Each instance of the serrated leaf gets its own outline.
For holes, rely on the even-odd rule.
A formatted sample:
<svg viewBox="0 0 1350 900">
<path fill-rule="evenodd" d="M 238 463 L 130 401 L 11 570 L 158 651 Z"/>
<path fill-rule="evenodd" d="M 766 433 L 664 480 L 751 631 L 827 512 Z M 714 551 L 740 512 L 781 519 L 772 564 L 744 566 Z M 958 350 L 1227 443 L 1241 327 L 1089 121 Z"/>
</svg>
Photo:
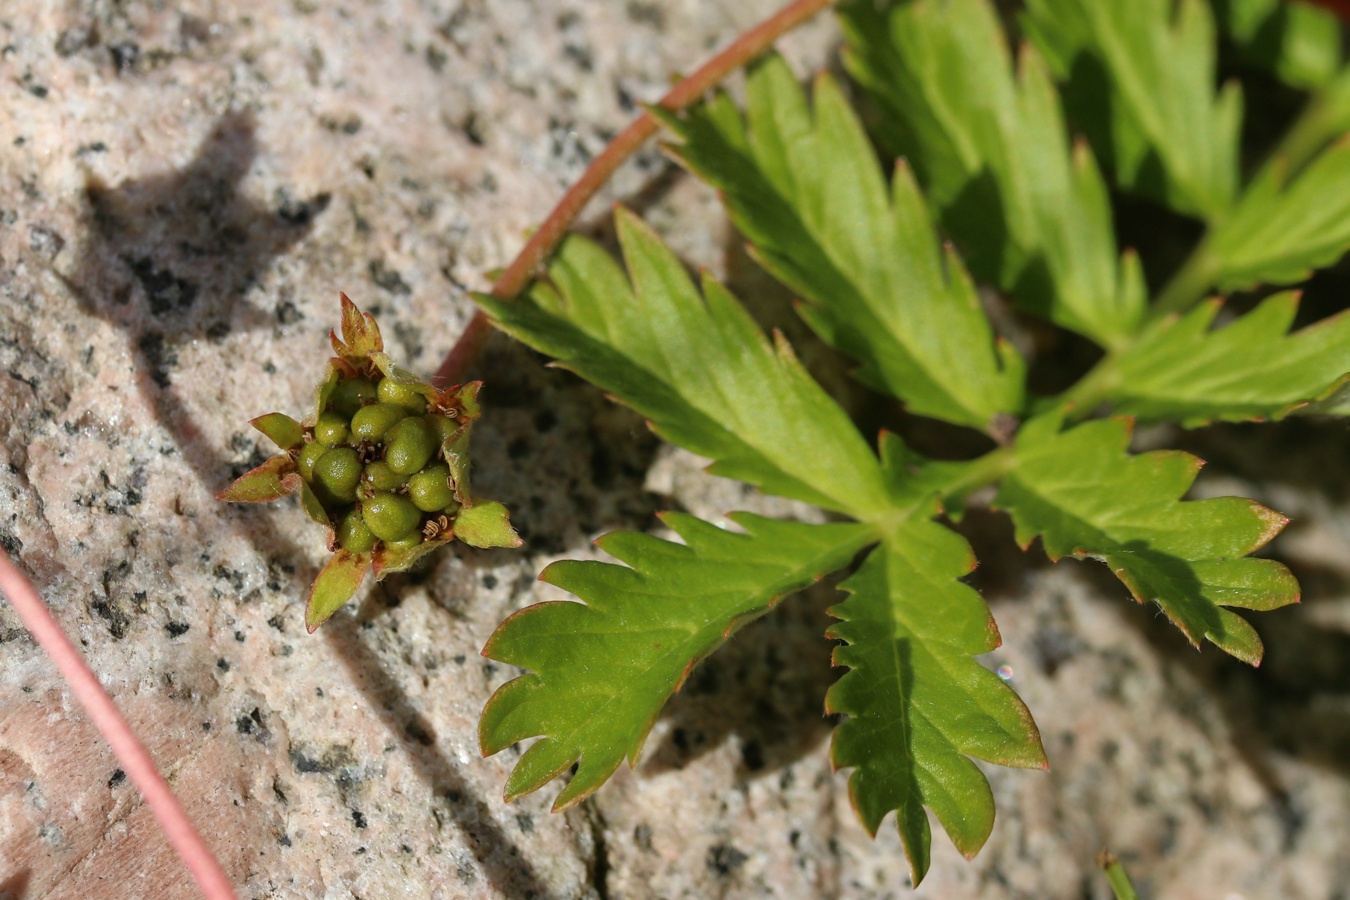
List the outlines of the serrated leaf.
<svg viewBox="0 0 1350 900">
<path fill-rule="evenodd" d="M 227 488 L 216 495 L 216 499 L 234 502 L 258 503 L 272 501 L 293 492 L 284 482 L 286 476 L 295 471 L 295 463 L 288 455 L 282 454 L 270 458 L 258 466 L 240 476 Z"/>
<path fill-rule="evenodd" d="M 1282 165 L 1269 165 L 1247 190 L 1238 206 L 1205 241 L 1204 252 L 1210 257 L 1214 283 L 1227 292 L 1263 284 L 1286 285 L 1305 280 L 1312 271 L 1335 263 L 1350 247 L 1350 138 L 1343 138 L 1321 153 L 1287 184 Z"/>
<path fill-rule="evenodd" d="M 509 512 L 502 504 L 494 501 L 477 501 L 474 505 L 462 508 L 455 517 L 454 524 L 455 538 L 474 547 L 485 548 L 497 547 L 512 548 L 521 546 L 523 542 L 509 523 Z"/>
<path fill-rule="evenodd" d="M 619 237 L 632 279 L 598 246 L 579 237 L 569 237 L 549 267 L 549 283 L 537 283 L 526 297 L 509 302 L 481 294 L 475 298 L 504 330 L 550 356 L 644 415 L 663 438 L 713 460 L 710 472 L 754 484 L 767 491 L 866 519 L 884 514 L 889 504 L 876 458 L 843 410 L 811 379 L 781 338 L 772 344 L 731 294 L 711 278 L 704 278 L 702 297 L 678 261 L 647 226 L 623 209 L 617 215 Z"/>
<path fill-rule="evenodd" d="M 663 518 L 685 541 L 683 545 L 642 534 L 620 532 L 604 536 L 598 545 L 627 566 L 591 561 L 563 561 L 549 566 L 540 578 L 575 594 L 586 603 L 545 602 L 520 611 L 501 624 L 482 652 L 488 658 L 533 670 L 498 688 L 483 711 L 478 739 L 485 756 L 528 738 L 542 736 L 518 761 L 504 790 L 508 800 L 538 789 L 579 760 L 576 774 L 555 801 L 554 809 L 566 808 L 597 789 L 627 756 L 634 765 L 647 734 L 667 698 L 678 689 L 694 665 L 718 647 L 736 628 L 768 610 L 779 598 L 846 564 L 875 536 L 871 528 L 857 524 L 808 525 L 739 514 L 732 517 L 747 533 L 737 535 L 687 515 L 672 513 Z"/>
<path fill-rule="evenodd" d="M 1218 330 L 1208 330 L 1222 304 L 1216 300 L 1201 305 L 1182 317 L 1174 317 L 1154 324 L 1118 362 L 1116 384 L 1109 393 L 1116 411 L 1149 421 L 1174 420 L 1193 428 L 1216 420 L 1239 421 L 1280 418 L 1297 407 L 1327 395 L 1350 371 L 1350 313 L 1343 313 L 1292 334 L 1287 334 L 1298 307 L 1298 294 L 1286 293 L 1267 298 L 1258 308 Z"/>
<path fill-rule="evenodd" d="M 1141 192 L 1180 212 L 1214 222 L 1230 208 L 1238 188 L 1238 158 L 1242 105 L 1240 90 L 1235 82 L 1216 94 L 1216 34 L 1213 14 L 1206 0 L 1028 0 L 1023 26 L 1063 84 L 1068 108 L 1123 187 Z"/>
<path fill-rule="evenodd" d="M 974 287 L 956 255 L 943 253 L 923 200 L 907 168 L 899 167 L 889 191 L 866 133 L 832 79 L 823 75 L 816 82 L 814 111 L 782 58 L 773 55 L 752 70 L 747 87 L 747 111 L 744 119 L 723 95 L 681 117 L 664 116 L 667 125 L 683 140 L 672 150 L 685 164 L 719 190 L 737 227 L 751 241 L 753 254 L 773 275 L 808 302 L 803 316 L 826 341 L 861 360 L 860 377 L 874 387 L 902 398 L 913 412 L 985 430 L 999 414 L 1016 414 L 1021 408 L 1023 365 L 1016 352 L 1006 345 L 998 349 Z"/>
<path fill-rule="evenodd" d="M 1058 417 L 1045 416 L 1025 423 L 1015 444 L 1016 466 L 1003 481 L 995 504 L 1012 512 L 1017 540 L 1025 546 L 1038 534 L 1052 560 L 1069 554 L 1102 559 L 1140 602 L 1156 602 L 1196 647 L 1203 638 L 1252 665 L 1259 664 L 1263 646 L 1253 627 L 1226 607 L 1266 611 L 1298 601 L 1298 585 L 1286 568 L 1274 560 L 1245 558 L 1276 535 L 1288 520 L 1252 500 L 1233 497 L 1181 502 L 1202 462 L 1180 451 L 1160 451 L 1127 456 L 1131 427 L 1126 419 L 1093 421 L 1062 432 Z"/>
<path fill-rule="evenodd" d="M 960 245 L 972 272 L 1013 293 L 1016 303 L 1110 347 L 1122 344 L 1140 323 L 1147 300 L 1141 271 L 1131 254 L 1119 260 L 1105 184 L 1086 146 L 1070 151 L 1059 100 L 1040 55 L 1027 48 L 1015 72 L 1001 25 L 987 0 L 913 0 L 880 12 L 870 3 L 850 3 L 839 10 L 848 42 L 845 63 L 851 75 L 876 99 L 884 114 L 875 125 L 889 152 L 909 157 L 944 227 Z"/>
<path fill-rule="evenodd" d="M 250 424 L 257 430 L 266 436 L 284 451 L 299 448 L 303 442 L 304 436 L 304 431 L 300 424 L 290 417 L 278 412 L 273 412 L 250 420 Z"/>
<path fill-rule="evenodd" d="M 830 755 L 835 768 L 856 767 L 849 780 L 850 798 L 866 829 L 874 836 L 883 818 L 893 809 L 916 886 L 928 870 L 931 834 L 924 806 L 931 808 L 957 847 L 969 859 L 982 847 L 994 824 L 994 800 L 987 781 L 970 757 L 1009 766 L 1045 769 L 1047 762 L 1037 729 L 1025 705 L 1003 681 L 971 658 L 1000 646 L 999 632 L 981 597 L 959 579 L 974 569 L 974 556 L 965 540 L 945 527 L 918 517 L 898 527 L 841 587 L 852 595 L 830 612 L 841 620 L 827 634 L 848 643 L 835 649 L 834 664 L 852 668 L 827 692 L 827 711 L 849 715 L 835 728 Z"/>
<path fill-rule="evenodd" d="M 1283 0 L 1214 0 L 1215 14 L 1221 28 L 1235 43 L 1244 59 L 1269 71 L 1285 83 L 1299 88 L 1314 88 L 1328 82 L 1340 67 L 1342 54 L 1340 23 L 1334 14 L 1306 3 Z"/>
<path fill-rule="evenodd" d="M 348 601 L 359 587 L 371 564 L 371 554 L 356 554 L 339 549 L 327 562 L 316 578 L 306 605 L 305 619 L 307 631 L 311 634 L 344 604 Z"/>
</svg>

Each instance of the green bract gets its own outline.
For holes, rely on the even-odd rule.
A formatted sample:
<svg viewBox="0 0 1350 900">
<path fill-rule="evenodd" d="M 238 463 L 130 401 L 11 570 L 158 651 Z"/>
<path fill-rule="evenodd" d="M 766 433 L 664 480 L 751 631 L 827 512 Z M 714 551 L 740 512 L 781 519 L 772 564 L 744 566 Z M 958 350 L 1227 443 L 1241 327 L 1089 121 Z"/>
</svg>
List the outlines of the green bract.
<svg viewBox="0 0 1350 900">
<path fill-rule="evenodd" d="M 256 419 L 253 424 L 285 451 L 237 479 L 218 499 L 259 503 L 298 492 L 307 515 L 328 529 L 328 545 L 335 553 L 313 584 L 306 611 L 306 626 L 311 633 L 354 594 L 368 570 L 378 577 L 406 569 L 426 553 L 457 538 L 476 546 L 518 546 L 520 542 L 500 504 L 477 500 L 469 493 L 467 449 L 470 429 L 479 412 L 477 396 L 479 381 L 441 391 L 397 368 L 384 352 L 382 338 L 373 317 L 362 313 L 342 294 L 342 337 L 329 333 L 335 355 L 317 392 L 314 412 L 300 423 L 276 412 Z M 472 525 L 457 535 L 455 520 L 467 512 Z"/>
</svg>

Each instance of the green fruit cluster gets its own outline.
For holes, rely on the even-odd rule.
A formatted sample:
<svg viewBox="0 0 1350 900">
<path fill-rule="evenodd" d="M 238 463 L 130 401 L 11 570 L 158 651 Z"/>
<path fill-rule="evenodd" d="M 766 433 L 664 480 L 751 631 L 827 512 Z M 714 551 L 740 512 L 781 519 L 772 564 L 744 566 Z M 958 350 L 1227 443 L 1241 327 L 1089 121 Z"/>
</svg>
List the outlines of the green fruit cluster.
<svg viewBox="0 0 1350 900">
<path fill-rule="evenodd" d="M 414 548 L 442 528 L 442 517 L 458 512 L 449 468 L 441 453 L 443 441 L 459 430 L 454 418 L 429 410 L 426 396 L 416 388 L 385 377 L 376 382 L 358 376 L 339 379 L 295 459 L 298 471 L 335 523 L 336 540 L 343 549 L 355 553 L 369 552 L 382 542 L 387 549 Z"/>
</svg>

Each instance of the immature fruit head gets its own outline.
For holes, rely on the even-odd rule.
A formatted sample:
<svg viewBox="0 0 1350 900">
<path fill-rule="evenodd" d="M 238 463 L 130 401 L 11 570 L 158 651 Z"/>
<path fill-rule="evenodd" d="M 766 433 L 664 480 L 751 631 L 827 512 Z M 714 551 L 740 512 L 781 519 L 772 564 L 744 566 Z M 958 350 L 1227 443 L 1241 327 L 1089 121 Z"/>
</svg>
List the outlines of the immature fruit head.
<svg viewBox="0 0 1350 900">
<path fill-rule="evenodd" d="M 342 295 L 342 337 L 329 333 L 335 355 L 317 392 L 314 413 L 301 423 L 275 412 L 252 422 L 285 451 L 239 479 L 219 498 L 253 503 L 299 492 L 307 515 L 329 529 L 329 547 L 335 554 L 316 579 L 307 610 L 306 624 L 311 632 L 354 593 L 367 569 L 378 576 L 405 569 L 431 550 L 456 538 L 454 523 L 461 512 L 475 505 L 468 488 L 468 433 L 479 414 L 476 382 L 442 391 L 396 367 L 384 352 L 380 332 L 372 316 L 362 313 Z M 479 546 L 519 545 L 499 504 L 486 503 L 479 517 L 497 518 L 496 540 Z M 466 527 L 463 539 L 473 543 L 480 529 Z"/>
</svg>

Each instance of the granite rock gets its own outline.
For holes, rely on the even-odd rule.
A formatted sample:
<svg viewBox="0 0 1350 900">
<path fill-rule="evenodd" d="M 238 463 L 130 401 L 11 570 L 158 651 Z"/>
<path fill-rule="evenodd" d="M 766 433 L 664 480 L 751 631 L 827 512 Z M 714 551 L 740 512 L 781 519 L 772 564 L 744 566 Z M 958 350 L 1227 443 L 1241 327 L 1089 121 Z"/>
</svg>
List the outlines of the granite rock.
<svg viewBox="0 0 1350 900">
<path fill-rule="evenodd" d="M 810 513 L 702 475 L 698 460 L 659 445 L 635 417 L 501 337 L 477 364 L 486 412 L 475 437 L 479 492 L 505 501 L 528 544 L 522 552 L 451 550 L 427 567 L 368 588 L 314 637 L 304 634 L 301 601 L 325 553 L 297 506 L 225 507 L 212 495 L 270 452 L 246 420 L 269 410 L 304 413 L 342 290 L 380 317 L 392 352 L 411 368 L 432 370 L 473 311 L 467 298 L 642 102 L 732 34 L 773 10 L 771 0 L 584 3 L 565 0 L 376 0 L 278 3 L 16 0 L 0 10 L 0 541 L 21 562 L 145 740 L 245 898 L 909 896 L 900 842 L 889 825 L 870 841 L 850 812 L 845 773 L 831 773 L 822 698 L 832 678 L 823 630 L 834 589 L 822 584 L 746 630 L 698 670 L 658 723 L 641 764 L 565 815 L 547 812 L 554 787 L 506 806 L 499 793 L 518 750 L 479 759 L 475 717 L 492 690 L 517 673 L 478 656 L 496 622 L 531 603 L 563 595 L 533 578 L 553 558 L 600 556 L 589 540 L 613 528 L 659 530 L 655 511 L 674 506 L 714 519 L 735 508 L 802 516 Z M 977 578 L 1001 625 L 1006 645 L 994 656 L 1038 717 L 1052 764 L 1049 774 L 990 770 L 1000 817 L 986 850 L 968 863 L 940 838 L 922 897 L 1107 897 L 1091 858 L 1109 845 L 1153 897 L 1331 897 L 1350 880 L 1350 652 L 1344 433 L 1301 423 L 1264 431 L 1234 427 L 1191 440 L 1217 471 L 1201 490 L 1247 492 L 1297 518 L 1273 550 L 1297 568 L 1312 603 L 1259 618 L 1272 652 L 1260 672 L 1191 648 L 1096 568 L 1019 554 L 1002 519 L 973 514 L 964 525 L 986 561 Z M 0 612 L 0 897 L 190 897 L 190 884 L 124 774 L 6 605 Z M 752 290 L 762 285 L 708 195 L 649 148 L 620 174 L 605 197 L 642 209 L 684 256 Z M 784 43 L 800 73 L 829 63 L 834 32 L 822 21 Z M 588 227 L 604 232 L 603 203 Z"/>
</svg>

